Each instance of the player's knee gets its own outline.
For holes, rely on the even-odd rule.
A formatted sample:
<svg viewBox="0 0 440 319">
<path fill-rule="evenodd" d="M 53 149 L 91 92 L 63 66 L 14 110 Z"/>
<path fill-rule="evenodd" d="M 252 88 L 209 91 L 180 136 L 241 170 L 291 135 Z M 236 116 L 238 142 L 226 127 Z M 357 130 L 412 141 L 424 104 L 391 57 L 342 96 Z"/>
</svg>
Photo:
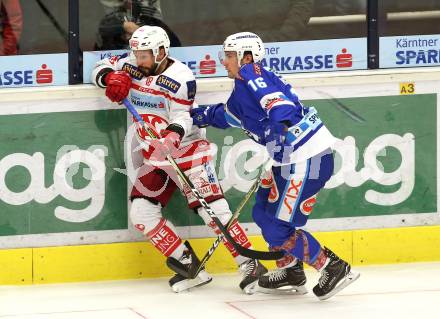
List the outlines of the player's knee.
<svg viewBox="0 0 440 319">
<path fill-rule="evenodd" d="M 209 205 L 215 214 L 218 219 L 220 220 L 223 225 L 226 225 L 232 216 L 232 214 L 230 210 L 229 205 L 226 200 L 224 198 L 211 202 Z M 211 218 L 203 207 L 199 207 L 197 211 L 199 215 L 204 221 L 208 226 L 211 222 Z"/>
<path fill-rule="evenodd" d="M 280 246 L 284 244 L 291 236 L 295 231 L 295 227 L 291 224 L 277 219 L 269 215 L 268 217 L 262 224 L 261 228 L 261 232 L 265 240 L 272 246 Z"/>
<path fill-rule="evenodd" d="M 162 217 L 160 204 L 156 204 L 146 199 L 142 198 L 136 198 L 132 201 L 129 213 L 130 219 L 135 228 L 140 231 L 145 235 L 150 231 L 156 227 L 160 221 Z"/>
</svg>

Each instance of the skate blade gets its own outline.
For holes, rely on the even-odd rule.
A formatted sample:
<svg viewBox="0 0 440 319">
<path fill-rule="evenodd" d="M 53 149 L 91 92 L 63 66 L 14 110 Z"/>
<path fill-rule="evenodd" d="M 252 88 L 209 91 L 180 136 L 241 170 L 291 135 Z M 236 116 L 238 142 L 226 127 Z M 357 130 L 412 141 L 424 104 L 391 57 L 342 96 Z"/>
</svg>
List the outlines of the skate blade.
<svg viewBox="0 0 440 319">
<path fill-rule="evenodd" d="M 174 292 L 177 293 L 190 290 L 192 288 L 199 287 L 207 284 L 211 282 L 212 281 L 212 277 L 208 274 L 206 272 L 202 272 L 194 279 L 189 279 L 183 280 L 175 284 L 171 287 Z"/>
<path fill-rule="evenodd" d="M 303 286 L 288 286 L 281 288 L 270 289 L 259 286 L 257 291 L 268 294 L 283 295 L 303 295 L 308 293 L 307 287 Z"/>
<path fill-rule="evenodd" d="M 243 292 L 248 295 L 251 295 L 257 292 L 258 290 L 258 280 L 255 280 L 255 281 L 249 284 L 245 287 L 243 288 Z"/>
<path fill-rule="evenodd" d="M 318 297 L 321 300 L 326 300 L 330 298 L 358 279 L 360 277 L 360 273 L 356 272 L 350 271 L 350 273 L 346 276 L 344 280 L 339 283 L 332 291 L 325 295 Z"/>
</svg>

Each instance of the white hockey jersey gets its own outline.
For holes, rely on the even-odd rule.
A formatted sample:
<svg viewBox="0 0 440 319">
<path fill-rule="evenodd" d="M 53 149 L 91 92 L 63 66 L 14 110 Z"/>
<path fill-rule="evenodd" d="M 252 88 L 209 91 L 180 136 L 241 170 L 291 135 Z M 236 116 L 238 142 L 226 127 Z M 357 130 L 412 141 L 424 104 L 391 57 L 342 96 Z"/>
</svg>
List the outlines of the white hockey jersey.
<svg viewBox="0 0 440 319">
<path fill-rule="evenodd" d="M 176 59 L 168 57 L 173 63 L 161 74 L 147 77 L 137 68 L 135 60 L 129 56 L 120 58 L 116 57 L 99 61 L 92 73 L 92 82 L 99 87 L 104 87 L 103 81 L 100 77 L 100 71 L 105 69 L 122 70 L 128 73 L 133 78 L 128 98 L 145 122 L 151 124 L 159 133 L 169 125 L 173 123 L 183 127 L 184 135 L 181 142 L 176 162 L 183 168 L 192 166 L 187 163 L 203 157 L 205 163 L 209 152 L 209 143 L 205 137 L 205 129 L 201 129 L 194 125 L 189 112 L 194 102 L 196 91 L 196 82 L 192 72 L 188 67 Z M 142 130 L 138 130 L 139 137 L 143 140 L 149 139 Z M 148 150 L 142 153 L 147 160 L 151 154 Z"/>
</svg>

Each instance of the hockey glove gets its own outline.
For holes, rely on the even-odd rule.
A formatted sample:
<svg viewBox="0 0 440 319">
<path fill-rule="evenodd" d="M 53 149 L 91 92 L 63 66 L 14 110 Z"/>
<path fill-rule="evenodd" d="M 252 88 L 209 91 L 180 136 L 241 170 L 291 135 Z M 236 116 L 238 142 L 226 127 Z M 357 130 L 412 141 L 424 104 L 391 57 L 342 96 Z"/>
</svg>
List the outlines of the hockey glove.
<svg viewBox="0 0 440 319">
<path fill-rule="evenodd" d="M 151 158 L 155 160 L 161 161 L 165 160 L 166 156 L 167 156 L 175 152 L 178 148 L 180 144 L 181 140 L 181 136 L 177 132 L 165 129 L 161 131 L 161 138 L 150 141 L 150 145 L 154 148 Z"/>
<path fill-rule="evenodd" d="M 200 105 L 196 108 L 192 108 L 190 112 L 190 114 L 193 120 L 193 124 L 201 128 L 203 128 L 209 126 L 209 123 L 208 112 L 211 105 Z"/>
<path fill-rule="evenodd" d="M 267 126 L 265 130 L 265 142 L 266 148 L 270 156 L 276 161 L 282 163 L 283 161 L 283 157 L 285 157 L 285 161 L 287 161 L 289 157 L 289 154 L 283 154 L 289 152 L 289 147 L 285 145 L 285 141 L 287 133 L 287 127 L 283 123 L 275 122 L 277 123 L 272 123 Z"/>
<path fill-rule="evenodd" d="M 131 86 L 131 79 L 129 75 L 124 71 L 113 71 L 106 75 L 105 80 L 106 85 L 107 85 L 105 94 L 112 102 L 116 102 L 120 103 L 123 99 L 127 97 Z"/>
</svg>

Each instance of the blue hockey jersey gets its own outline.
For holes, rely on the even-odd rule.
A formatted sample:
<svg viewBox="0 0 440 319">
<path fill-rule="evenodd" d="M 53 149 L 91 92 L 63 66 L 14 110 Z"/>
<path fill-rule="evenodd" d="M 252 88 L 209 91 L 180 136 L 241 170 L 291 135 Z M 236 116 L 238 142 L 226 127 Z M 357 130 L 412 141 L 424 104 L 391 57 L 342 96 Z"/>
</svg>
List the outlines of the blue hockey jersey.
<svg viewBox="0 0 440 319">
<path fill-rule="evenodd" d="M 291 86 L 274 73 L 263 67 L 258 63 L 242 65 L 238 76 L 235 80 L 235 86 L 226 104 L 220 104 L 214 107 L 210 108 L 208 116 L 211 125 L 218 128 L 237 127 L 242 128 L 254 141 L 265 146 L 265 131 L 272 125 L 283 123 L 288 129 L 285 144 L 291 146 L 293 151 L 290 157 L 290 162 L 297 162 L 311 157 L 323 151 L 334 143 L 334 138 L 324 125 L 313 107 L 309 108 L 303 106 Z"/>
</svg>

